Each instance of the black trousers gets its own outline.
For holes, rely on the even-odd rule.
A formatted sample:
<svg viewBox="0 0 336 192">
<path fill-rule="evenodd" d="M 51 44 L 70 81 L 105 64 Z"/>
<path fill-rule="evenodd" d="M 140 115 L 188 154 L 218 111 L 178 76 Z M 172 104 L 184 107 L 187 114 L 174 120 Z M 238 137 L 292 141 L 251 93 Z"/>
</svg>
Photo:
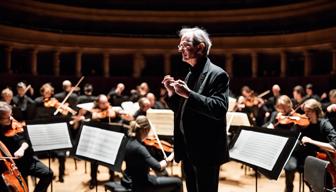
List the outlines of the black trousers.
<svg viewBox="0 0 336 192">
<path fill-rule="evenodd" d="M 97 182 L 97 177 L 98 167 L 98 163 L 96 162 L 91 162 L 90 165 L 91 170 L 90 173 L 91 178 L 91 182 Z M 113 172 L 110 168 L 109 170 L 110 178 L 111 181 L 114 180 L 114 170 Z"/>
<path fill-rule="evenodd" d="M 53 173 L 51 169 L 50 169 L 40 161 L 38 159 L 34 159 L 34 161 L 30 166 L 28 174 L 23 177 L 27 177 L 29 175 L 39 178 L 39 181 L 36 186 L 34 190 L 34 192 L 46 192 L 50 183 L 52 182 L 53 177 Z"/>
<path fill-rule="evenodd" d="M 219 174 L 220 165 L 216 165 L 212 166 L 205 165 L 199 166 L 201 165 L 195 165 L 188 159 L 182 160 L 184 175 L 185 173 L 187 190 L 189 192 L 218 192 Z"/>
<path fill-rule="evenodd" d="M 181 179 L 180 179 L 176 177 L 161 176 L 157 176 L 149 175 L 148 178 L 149 181 L 148 182 L 144 187 L 142 182 L 138 187 L 137 184 L 134 185 L 132 189 L 133 192 L 179 192 L 181 191 L 182 183 Z"/>
</svg>

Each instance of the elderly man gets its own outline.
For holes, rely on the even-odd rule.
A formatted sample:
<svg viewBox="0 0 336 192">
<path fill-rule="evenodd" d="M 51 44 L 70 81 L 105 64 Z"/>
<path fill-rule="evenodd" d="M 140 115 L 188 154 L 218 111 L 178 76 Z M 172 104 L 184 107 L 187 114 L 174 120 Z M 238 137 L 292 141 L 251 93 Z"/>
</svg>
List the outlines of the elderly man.
<svg viewBox="0 0 336 192">
<path fill-rule="evenodd" d="M 181 40 L 178 49 L 182 56 L 183 61 L 187 63 L 190 67 L 190 71 L 184 80 L 175 80 L 172 76 L 166 75 L 162 82 L 168 92 L 167 104 L 174 110 L 175 114 L 174 147 L 176 162 L 182 161 L 184 170 L 186 177 L 187 188 L 189 192 L 218 192 L 218 187 L 219 171 L 220 165 L 228 161 L 229 157 L 227 142 L 226 127 L 226 113 L 228 108 L 229 78 L 225 71 L 211 62 L 208 57 L 212 45 L 207 32 L 199 28 L 185 28 L 180 31 Z"/>
</svg>

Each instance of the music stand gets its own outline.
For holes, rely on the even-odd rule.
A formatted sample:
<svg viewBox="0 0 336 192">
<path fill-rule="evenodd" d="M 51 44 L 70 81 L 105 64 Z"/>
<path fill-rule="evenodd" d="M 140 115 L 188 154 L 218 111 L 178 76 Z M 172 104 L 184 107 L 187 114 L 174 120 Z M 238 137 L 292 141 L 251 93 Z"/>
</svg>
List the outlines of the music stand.
<svg viewBox="0 0 336 192">
<path fill-rule="evenodd" d="M 227 126 L 226 129 L 228 134 L 232 133 L 230 132 L 234 133 L 238 130 L 235 130 L 241 126 L 245 126 L 249 127 L 251 126 L 250 122 L 246 113 L 238 112 L 227 112 L 226 117 Z"/>
<path fill-rule="evenodd" d="M 104 165 L 108 167 L 114 171 L 121 171 L 122 162 L 124 158 L 125 153 L 125 149 L 127 142 L 127 138 L 125 135 L 126 129 L 121 125 L 112 125 L 94 122 L 86 122 L 81 126 L 75 153 L 76 156 L 82 159 L 92 161 Z M 98 189 L 96 183 L 96 192 Z"/>
<path fill-rule="evenodd" d="M 41 152 L 48 152 L 48 166 L 51 170 L 51 157 L 50 152 L 52 151 L 70 149 L 72 148 L 72 143 L 71 141 L 69 128 L 67 122 L 64 122 L 64 119 L 55 119 L 51 121 L 47 120 L 31 121 L 27 122 L 27 135 L 29 139 L 29 142 L 32 147 L 33 151 L 38 153 Z M 53 185 L 51 181 L 51 191 L 53 191 Z"/>
<path fill-rule="evenodd" d="M 158 135 L 168 137 L 172 137 L 174 133 L 174 113 L 172 110 L 168 109 L 149 109 L 146 114 L 146 115 L 148 119 L 156 129 Z"/>
<path fill-rule="evenodd" d="M 247 127 L 241 126 L 238 133 L 235 136 L 233 140 L 230 144 L 230 149 L 229 151 L 231 159 L 241 162 L 248 165 L 252 167 L 257 171 L 266 176 L 267 178 L 277 180 L 280 175 L 281 171 L 287 162 L 293 151 L 295 147 L 298 142 L 299 134 L 292 132 L 280 130 L 255 127 Z M 257 192 L 258 178 L 256 173 L 256 190 Z"/>
</svg>

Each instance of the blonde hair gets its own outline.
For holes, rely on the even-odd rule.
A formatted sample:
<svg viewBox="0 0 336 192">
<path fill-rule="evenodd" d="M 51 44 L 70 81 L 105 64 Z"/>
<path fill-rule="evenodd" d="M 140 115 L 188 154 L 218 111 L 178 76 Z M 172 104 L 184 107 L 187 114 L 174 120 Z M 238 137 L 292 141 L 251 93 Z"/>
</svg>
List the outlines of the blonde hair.
<svg viewBox="0 0 336 192">
<path fill-rule="evenodd" d="M 1 95 L 3 97 L 6 95 L 8 95 L 12 97 L 13 97 L 13 92 L 10 88 L 6 88 L 2 90 Z"/>
<path fill-rule="evenodd" d="M 278 109 L 280 105 L 285 105 L 291 108 L 293 108 L 293 105 L 291 99 L 286 95 L 281 95 L 277 100 L 275 107 L 276 108 Z"/>
<path fill-rule="evenodd" d="M 53 93 L 54 95 L 54 89 L 51 85 L 50 83 L 46 83 L 42 85 L 40 89 L 40 93 L 43 94 L 43 93 L 46 89 L 50 89 L 52 95 Z"/>
<path fill-rule="evenodd" d="M 304 109 L 308 109 L 312 110 L 316 113 L 319 118 L 322 118 L 324 116 L 324 112 L 323 114 L 321 103 L 314 99 L 308 99 L 308 100 L 304 102 L 304 106 L 303 107 Z"/>
<path fill-rule="evenodd" d="M 135 121 L 131 121 L 130 124 L 130 128 L 128 132 L 128 135 L 131 137 L 136 137 L 142 129 L 143 130 L 148 129 L 148 131 L 151 127 L 150 123 L 146 116 L 141 115 L 137 117 Z"/>
</svg>

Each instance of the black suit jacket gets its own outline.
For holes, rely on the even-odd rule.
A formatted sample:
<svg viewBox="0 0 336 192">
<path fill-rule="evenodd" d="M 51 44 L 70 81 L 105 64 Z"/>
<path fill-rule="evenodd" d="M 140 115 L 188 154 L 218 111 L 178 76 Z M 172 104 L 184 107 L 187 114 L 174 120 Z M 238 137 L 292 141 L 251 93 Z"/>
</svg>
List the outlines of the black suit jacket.
<svg viewBox="0 0 336 192">
<path fill-rule="evenodd" d="M 198 79 L 187 100 L 175 94 L 166 101 L 170 107 L 175 113 L 174 144 L 175 158 L 176 162 L 188 157 L 195 165 L 219 165 L 229 161 L 229 156 L 227 143 L 226 124 L 226 113 L 228 108 L 229 78 L 225 71 L 212 63 L 208 58 Z M 182 116 L 183 128 L 181 128 L 181 114 Z M 190 73 L 186 76 L 186 82 L 190 74 Z"/>
</svg>

